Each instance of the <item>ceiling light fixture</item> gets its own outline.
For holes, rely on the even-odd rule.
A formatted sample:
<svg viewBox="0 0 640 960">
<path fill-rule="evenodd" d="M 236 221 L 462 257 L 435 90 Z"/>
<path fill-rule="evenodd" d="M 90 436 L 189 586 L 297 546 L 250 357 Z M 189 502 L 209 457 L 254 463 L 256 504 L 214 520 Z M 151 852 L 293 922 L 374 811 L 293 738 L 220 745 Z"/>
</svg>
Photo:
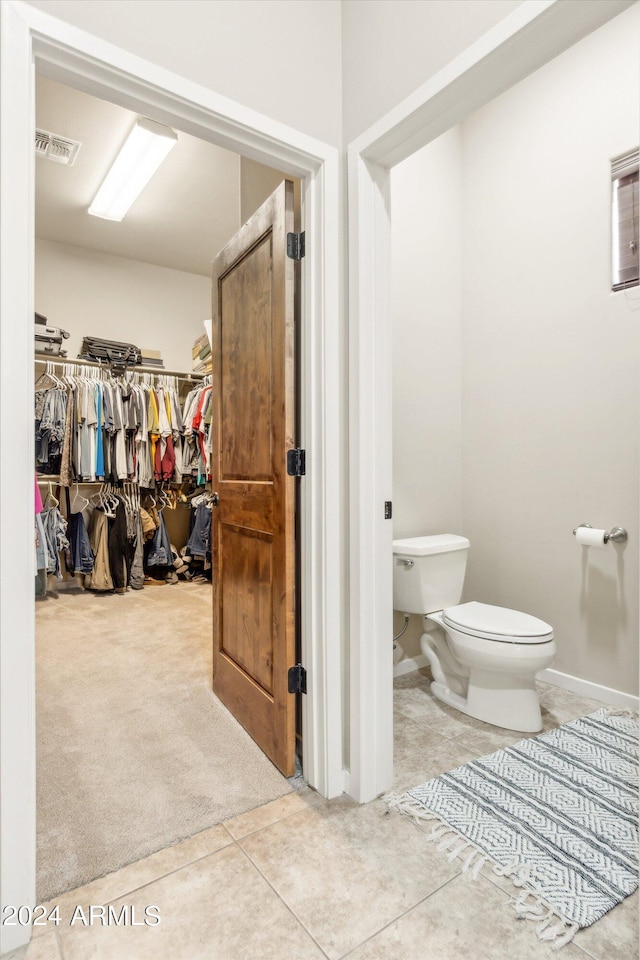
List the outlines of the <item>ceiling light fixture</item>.
<svg viewBox="0 0 640 960">
<path fill-rule="evenodd" d="M 98 191 L 88 211 L 91 215 L 120 222 L 177 141 L 177 134 L 168 127 L 147 119 L 138 119 Z"/>
</svg>

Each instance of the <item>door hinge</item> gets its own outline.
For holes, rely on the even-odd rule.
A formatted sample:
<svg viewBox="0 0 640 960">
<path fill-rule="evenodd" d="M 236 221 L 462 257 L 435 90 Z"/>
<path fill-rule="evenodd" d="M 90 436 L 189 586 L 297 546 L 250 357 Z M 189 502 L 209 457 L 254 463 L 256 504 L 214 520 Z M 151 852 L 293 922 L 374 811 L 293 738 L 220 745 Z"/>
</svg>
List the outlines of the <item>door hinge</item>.
<svg viewBox="0 0 640 960">
<path fill-rule="evenodd" d="M 287 451 L 287 472 L 289 476 L 304 476 L 306 473 L 306 450 L 299 448 L 294 448 Z"/>
<path fill-rule="evenodd" d="M 385 506 L 384 519 L 392 519 L 392 501 L 385 501 Z"/>
<path fill-rule="evenodd" d="M 298 261 L 305 257 L 305 232 L 297 233 L 293 233 L 289 232 L 287 235 L 287 256 L 291 259 Z"/>
<path fill-rule="evenodd" d="M 288 669 L 288 692 L 291 694 L 296 694 L 298 693 L 307 694 L 307 674 L 306 670 L 300 663 Z"/>
</svg>

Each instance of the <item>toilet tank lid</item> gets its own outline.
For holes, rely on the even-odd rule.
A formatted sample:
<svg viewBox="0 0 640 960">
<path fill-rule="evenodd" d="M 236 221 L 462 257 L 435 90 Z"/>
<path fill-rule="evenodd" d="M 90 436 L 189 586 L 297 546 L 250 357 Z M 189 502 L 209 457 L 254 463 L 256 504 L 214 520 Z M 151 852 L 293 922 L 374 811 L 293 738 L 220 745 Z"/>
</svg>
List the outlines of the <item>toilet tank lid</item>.
<svg viewBox="0 0 640 960">
<path fill-rule="evenodd" d="M 394 540 L 393 545 L 394 554 L 406 556 L 420 556 L 469 549 L 471 543 L 466 537 L 448 534 L 441 534 Z"/>
</svg>

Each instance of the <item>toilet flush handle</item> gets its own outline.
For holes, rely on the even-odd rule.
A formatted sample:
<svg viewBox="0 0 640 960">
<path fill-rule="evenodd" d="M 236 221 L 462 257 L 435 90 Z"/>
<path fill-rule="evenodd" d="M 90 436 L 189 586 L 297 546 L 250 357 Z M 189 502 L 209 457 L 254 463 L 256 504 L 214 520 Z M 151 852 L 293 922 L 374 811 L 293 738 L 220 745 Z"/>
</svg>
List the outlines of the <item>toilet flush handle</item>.
<svg viewBox="0 0 640 960">
<path fill-rule="evenodd" d="M 409 559 L 399 558 L 398 559 L 398 563 L 403 565 L 408 569 L 412 568 L 414 564 L 414 561 Z"/>
</svg>

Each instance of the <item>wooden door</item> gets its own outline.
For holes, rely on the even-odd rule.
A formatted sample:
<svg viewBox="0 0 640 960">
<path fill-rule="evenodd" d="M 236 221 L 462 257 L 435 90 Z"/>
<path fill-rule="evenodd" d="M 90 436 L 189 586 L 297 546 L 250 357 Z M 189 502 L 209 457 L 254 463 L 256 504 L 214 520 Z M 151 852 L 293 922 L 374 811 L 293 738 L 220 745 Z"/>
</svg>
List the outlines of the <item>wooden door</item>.
<svg viewBox="0 0 640 960">
<path fill-rule="evenodd" d="M 295 696 L 287 692 L 287 672 L 295 662 L 295 479 L 287 475 L 287 451 L 294 446 L 295 392 L 294 262 L 287 257 L 287 233 L 293 230 L 293 185 L 285 180 L 215 259 L 213 271 L 213 423 L 212 489 L 220 499 L 212 514 L 214 609 L 213 691 L 285 776 L 295 772 Z"/>
</svg>

